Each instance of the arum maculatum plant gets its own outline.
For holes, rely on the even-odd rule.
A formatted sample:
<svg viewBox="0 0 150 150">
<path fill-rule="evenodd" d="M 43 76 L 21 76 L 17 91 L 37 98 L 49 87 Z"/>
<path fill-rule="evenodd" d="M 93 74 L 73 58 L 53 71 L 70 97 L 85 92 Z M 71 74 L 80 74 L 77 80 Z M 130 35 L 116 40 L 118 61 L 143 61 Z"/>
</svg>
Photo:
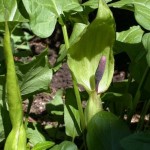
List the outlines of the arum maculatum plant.
<svg viewBox="0 0 150 150">
<path fill-rule="evenodd" d="M 88 123 L 95 114 L 103 110 L 102 105 L 102 103 L 100 97 L 101 93 L 102 93 L 107 90 L 112 80 L 114 69 L 114 65 L 113 50 L 112 50 L 115 39 L 115 22 L 112 14 L 110 10 L 104 0 L 100 0 L 99 2 L 99 6 L 96 18 L 95 19 L 84 31 L 82 36 L 74 45 L 69 48 L 68 53 L 68 65 L 78 84 L 81 84 L 85 88 L 89 95 L 89 97 L 86 108 L 85 109 L 85 118 L 86 126 Z"/>
<path fill-rule="evenodd" d="M 117 150 L 118 149 L 122 149 L 120 144 L 120 140 L 131 133 L 128 128 L 124 122 L 110 112 L 104 111 L 102 105 L 101 94 L 107 90 L 112 80 L 114 71 L 114 66 L 113 47 L 115 40 L 116 35 L 115 26 L 115 22 L 112 14 L 110 10 L 104 0 L 99 0 L 99 5 L 97 15 L 93 22 L 89 26 L 85 28 L 80 39 L 68 49 L 68 64 L 71 71 L 76 82 L 84 87 L 87 92 L 89 96 L 86 107 L 84 111 L 85 127 L 87 130 L 86 138 L 87 146 L 89 150 L 101 149 L 104 150 L 113 149 Z M 83 119 L 81 119 L 81 126 L 83 123 Z"/>
<path fill-rule="evenodd" d="M 7 138 L 6 141 L 5 145 L 4 150 L 25 150 L 26 148 L 26 133 L 25 128 L 23 122 L 23 113 L 21 97 L 18 81 L 16 74 L 13 56 L 11 46 L 10 38 L 10 34 L 8 24 L 6 20 L 5 22 L 5 30 L 3 43 L 4 51 L 6 66 L 6 84 L 7 100 L 9 112 L 9 114 L 12 126 L 12 129 Z"/>
</svg>

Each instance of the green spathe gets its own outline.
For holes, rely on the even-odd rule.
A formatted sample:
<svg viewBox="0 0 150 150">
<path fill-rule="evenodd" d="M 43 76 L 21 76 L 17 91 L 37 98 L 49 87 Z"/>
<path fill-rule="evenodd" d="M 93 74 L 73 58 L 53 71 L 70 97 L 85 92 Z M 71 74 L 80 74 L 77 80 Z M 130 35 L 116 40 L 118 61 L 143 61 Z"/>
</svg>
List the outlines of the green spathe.
<svg viewBox="0 0 150 150">
<path fill-rule="evenodd" d="M 87 91 L 88 92 L 95 90 L 95 76 L 96 70 L 98 66 L 100 58 L 103 56 L 107 57 L 106 58 L 106 65 L 105 69 L 104 74 L 101 81 L 100 82 L 99 87 L 100 91 L 98 92 L 103 92 L 108 88 L 110 83 L 111 83 L 112 78 L 114 69 L 114 62 L 112 50 L 113 44 L 115 40 L 115 25 L 113 17 L 111 12 L 108 7 L 103 0 L 99 2 L 99 7 L 96 19 L 90 24 L 84 32 L 81 38 L 74 44 L 69 48 L 68 53 L 68 64 L 77 81 L 77 83 L 83 85 Z"/>
<path fill-rule="evenodd" d="M 4 47 L 4 55 L 5 53 L 7 71 L 6 76 L 6 81 L 7 99 L 9 111 L 9 114 L 12 126 L 12 129 L 7 138 L 6 141 L 4 150 L 21 150 L 19 149 L 25 150 L 26 148 L 26 133 L 25 128 L 23 122 L 23 114 L 21 96 L 19 86 L 16 74 L 15 68 L 12 51 L 11 48 L 10 38 L 9 29 L 7 22 L 5 24 Z"/>
</svg>

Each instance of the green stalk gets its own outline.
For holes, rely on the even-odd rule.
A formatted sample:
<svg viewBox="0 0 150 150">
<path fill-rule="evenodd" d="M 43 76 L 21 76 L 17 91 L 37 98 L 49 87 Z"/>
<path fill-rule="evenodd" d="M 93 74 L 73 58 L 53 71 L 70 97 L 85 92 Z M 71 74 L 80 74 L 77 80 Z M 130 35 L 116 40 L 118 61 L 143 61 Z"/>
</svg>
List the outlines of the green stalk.
<svg viewBox="0 0 150 150">
<path fill-rule="evenodd" d="M 89 95 L 89 97 L 86 108 L 85 109 L 85 115 L 86 125 L 88 125 L 88 124 L 94 115 L 99 112 L 103 110 L 102 103 L 100 98 L 100 94 L 99 96 L 96 91 L 92 91 Z"/>
<path fill-rule="evenodd" d="M 140 82 L 137 90 L 133 100 L 133 108 L 130 113 L 128 117 L 128 121 L 127 119 L 128 123 L 130 123 L 133 115 L 136 109 L 138 103 L 140 99 L 141 94 L 140 91 L 145 79 L 147 74 L 149 70 L 149 66 L 147 66 L 142 77 L 141 81 Z"/>
<path fill-rule="evenodd" d="M 132 78 L 133 79 L 131 75 L 129 75 L 129 76 L 126 89 L 125 92 L 126 93 L 130 92 L 129 91 L 129 88 L 132 82 Z"/>
<path fill-rule="evenodd" d="M 147 66 L 144 73 L 140 82 L 137 90 L 133 101 L 133 112 L 134 112 L 138 103 L 140 98 L 140 94 L 139 94 L 144 81 L 149 70 L 149 66 Z"/>
<path fill-rule="evenodd" d="M 68 35 L 66 25 L 62 25 L 62 28 L 64 40 L 66 48 L 67 49 L 70 47 Z"/>
<path fill-rule="evenodd" d="M 82 105 L 80 95 L 77 84 L 76 80 L 73 74 L 71 72 L 72 75 L 73 85 L 76 98 L 77 102 L 77 104 L 79 112 L 81 119 L 81 127 L 83 131 L 85 128 L 85 121 Z M 69 41 L 69 40 L 67 32 L 66 25 L 62 25 L 62 29 L 64 38 L 65 45 L 67 50 L 70 46 Z"/>
<path fill-rule="evenodd" d="M 29 99 L 29 103 L 27 108 L 27 112 L 25 118 L 25 127 L 27 130 L 28 120 L 30 111 L 33 101 L 33 96 L 32 96 L 27 99 Z"/>
<path fill-rule="evenodd" d="M 81 125 L 83 132 L 85 128 L 85 120 L 82 106 L 80 95 L 77 84 L 76 80 L 73 74 L 72 75 L 73 83 L 75 95 L 76 95 L 77 104 L 79 112 L 81 119 Z"/>
<path fill-rule="evenodd" d="M 150 106 L 150 98 L 149 100 L 145 102 L 143 107 L 142 112 L 140 116 L 140 119 L 136 130 L 138 131 L 142 130 L 142 128 L 144 124 L 144 119 L 147 112 Z"/>
<path fill-rule="evenodd" d="M 141 88 L 145 79 L 147 74 L 149 70 L 149 66 L 147 66 L 145 70 L 140 83 L 138 87 L 137 91 L 140 91 Z M 137 104 L 137 101 L 135 101 L 135 104 Z"/>
</svg>

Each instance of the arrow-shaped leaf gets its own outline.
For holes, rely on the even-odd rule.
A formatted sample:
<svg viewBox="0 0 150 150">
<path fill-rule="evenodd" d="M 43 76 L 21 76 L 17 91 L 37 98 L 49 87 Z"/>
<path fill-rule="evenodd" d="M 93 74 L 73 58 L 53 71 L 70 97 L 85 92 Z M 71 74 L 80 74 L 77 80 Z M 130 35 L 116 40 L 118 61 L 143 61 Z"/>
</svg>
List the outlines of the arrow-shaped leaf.
<svg viewBox="0 0 150 150">
<path fill-rule="evenodd" d="M 0 22 L 5 22 L 7 18 L 7 21 L 13 21 L 22 22 L 27 21 L 20 13 L 18 9 L 17 0 L 0 0 Z"/>
<path fill-rule="evenodd" d="M 143 27 L 148 30 L 150 30 L 150 22 L 149 24 L 150 20 L 150 1 L 148 0 L 123 0 L 110 4 L 110 6 L 114 6 L 113 7 L 126 9 L 134 11 L 135 18 L 139 24 Z"/>
<path fill-rule="evenodd" d="M 50 0 L 52 1 L 46 0 L 43 1 L 39 0 L 23 0 L 24 5 L 30 17 L 30 22 L 31 28 L 35 34 L 39 36 L 44 38 L 50 36 L 54 30 L 57 20 L 57 19 L 63 15 L 64 15 L 64 12 L 77 11 L 82 11 L 82 8 L 79 3 L 78 0 Z"/>
</svg>

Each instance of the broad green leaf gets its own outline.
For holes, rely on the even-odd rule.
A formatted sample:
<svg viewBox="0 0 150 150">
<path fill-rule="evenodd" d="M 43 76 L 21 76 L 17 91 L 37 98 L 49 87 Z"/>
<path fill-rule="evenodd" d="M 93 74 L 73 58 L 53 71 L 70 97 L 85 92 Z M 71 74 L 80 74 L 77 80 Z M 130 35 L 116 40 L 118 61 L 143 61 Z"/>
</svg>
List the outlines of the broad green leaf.
<svg viewBox="0 0 150 150">
<path fill-rule="evenodd" d="M 18 28 L 16 27 L 12 35 L 11 36 L 11 37 L 13 41 L 13 43 L 14 43 L 16 48 L 19 47 L 24 46 L 29 47 L 26 49 L 30 49 L 30 47 L 28 43 L 28 40 L 30 40 L 34 37 L 32 35 L 31 37 L 28 33 L 24 32 L 23 34 L 22 29 L 22 27 L 19 26 Z"/>
<path fill-rule="evenodd" d="M 108 92 L 118 93 L 122 93 L 121 94 L 125 92 L 126 91 L 127 91 L 128 84 L 128 80 L 124 80 L 120 82 L 115 82 L 112 84 L 110 86 L 108 90 Z M 105 92 L 102 96 L 102 99 L 104 95 L 105 97 Z M 132 82 L 131 83 L 132 85 Z M 107 94 L 107 93 L 106 92 L 106 94 Z"/>
<path fill-rule="evenodd" d="M 30 19 L 30 25 L 33 32 L 37 35 L 44 38 L 45 37 L 49 37 L 47 36 L 51 35 L 54 30 L 56 23 L 57 19 L 55 14 L 51 11 L 51 7 L 50 2 L 53 2 L 51 1 L 45 0 L 41 2 L 42 1 L 36 0 L 31 0 L 33 1 L 27 0 L 23 0 L 24 5 L 29 15 Z"/>
<path fill-rule="evenodd" d="M 45 150 L 53 146 L 54 144 L 54 142 L 49 141 L 45 141 L 43 142 L 38 143 L 31 149 L 34 150 Z"/>
<path fill-rule="evenodd" d="M 112 6 L 116 8 L 120 8 L 127 9 L 134 11 L 135 18 L 139 24 L 143 27 L 148 30 L 150 30 L 150 23 L 149 25 L 150 19 L 150 1 L 148 0 L 120 0 L 120 1 L 110 4 L 110 6 Z"/>
<path fill-rule="evenodd" d="M 132 98 L 131 94 L 127 93 L 123 94 L 119 93 L 108 92 L 104 94 L 102 98 L 102 99 L 107 105 L 108 108 L 109 106 L 109 110 L 116 115 L 122 117 L 120 116 L 124 115 L 125 111 L 127 110 L 131 110 L 132 108 Z"/>
<path fill-rule="evenodd" d="M 148 67 L 149 61 L 149 57 L 148 59 L 149 55 L 149 48 L 148 44 L 149 46 L 148 34 L 145 34 L 142 39 L 142 43 L 144 44 L 140 44 L 138 48 L 137 46 L 137 49 L 133 49 L 133 51 L 127 50 L 126 50 L 128 54 L 131 59 L 131 63 L 129 67 L 129 70 L 131 75 L 135 80 L 138 83 L 140 83 L 142 79 L 142 78 L 146 71 Z M 145 77 L 144 82 L 142 86 L 148 91 L 149 91 L 149 87 L 150 81 L 149 79 L 150 73 L 148 72 Z"/>
<path fill-rule="evenodd" d="M 44 136 L 42 135 L 40 131 L 38 131 L 38 129 L 37 124 L 31 124 L 33 125 L 28 127 L 26 132 L 27 134 L 27 138 L 28 138 L 30 143 L 34 146 L 38 143 L 43 142 L 47 141 L 46 140 Z"/>
<path fill-rule="evenodd" d="M 88 6 L 94 9 L 97 8 L 98 8 L 98 4 L 99 0 L 89 0 L 81 5 L 86 6 Z M 105 0 L 107 3 L 113 1 L 111 0 Z"/>
<path fill-rule="evenodd" d="M 141 28 L 137 26 L 135 26 L 129 29 L 129 30 L 118 33 L 117 34 L 117 40 L 115 44 L 114 49 L 115 53 L 126 52 L 131 60 L 131 63 L 129 69 L 132 76 L 138 84 L 141 80 L 141 76 L 142 77 L 145 71 L 147 66 L 148 66 L 147 62 L 148 58 L 148 53 L 147 56 L 147 61 L 146 58 L 146 51 L 143 45 L 143 44 L 148 46 L 148 43 L 142 44 L 143 39 L 142 38 L 143 34 L 143 30 L 141 30 Z M 144 86 L 147 91 L 149 91 L 149 86 L 150 82 L 149 77 L 150 74 L 148 74 L 146 79 L 144 83 Z M 145 43 L 147 39 L 147 36 L 143 36 L 145 37 Z"/>
<path fill-rule="evenodd" d="M 125 150 L 134 150 L 132 149 L 137 150 L 148 150 L 150 147 L 150 133 L 148 132 L 143 132 L 139 133 L 136 133 L 129 136 L 121 140 L 121 144 L 124 149 Z"/>
<path fill-rule="evenodd" d="M 117 41 L 119 41 L 125 43 L 133 44 L 140 43 L 142 38 L 142 36 L 144 32 L 140 27 L 141 26 L 133 26 L 128 29 L 128 30 L 117 33 Z"/>
<path fill-rule="evenodd" d="M 28 33 L 23 33 L 21 27 L 15 28 L 15 30 L 14 30 L 13 34 L 11 35 L 11 39 L 12 39 L 12 48 L 13 48 L 13 55 L 20 58 L 22 58 L 22 61 L 23 59 L 27 59 L 22 57 L 27 57 L 33 54 L 32 53 L 29 45 L 29 41 L 31 39 L 31 37 L 33 38 L 33 36 L 29 36 L 29 34 Z M 27 37 L 30 37 L 30 38 L 27 38 Z"/>
<path fill-rule="evenodd" d="M 72 137 L 74 139 L 75 137 L 80 135 L 81 133 L 80 122 L 80 118 L 79 111 L 77 106 L 76 99 L 73 89 L 67 89 L 66 94 L 66 96 L 64 108 L 64 118 L 66 133 L 67 135 Z"/>
<path fill-rule="evenodd" d="M 143 58 L 141 57 L 145 56 L 146 52 L 144 48 L 142 43 L 141 43 L 143 32 L 143 31 L 140 32 L 140 30 L 135 30 L 135 32 L 139 32 L 140 33 L 136 35 L 137 36 L 141 37 L 139 39 L 139 40 L 132 41 L 131 39 L 131 41 L 128 39 L 135 38 L 132 36 L 132 33 L 128 38 L 128 35 L 126 40 L 126 38 L 124 38 L 124 41 L 122 41 L 122 38 L 121 40 L 120 35 L 125 35 L 123 36 L 126 37 L 126 34 L 127 36 L 130 31 L 130 28 L 129 30 L 118 33 L 117 41 L 115 43 L 114 48 L 115 54 L 121 53 L 122 52 L 126 52 L 132 62 L 138 62 Z M 133 32 L 133 35 L 135 35 L 135 34 Z M 133 30 L 134 31 L 134 27 Z M 131 31 L 132 32 L 132 28 Z M 133 43 L 130 43 L 131 42 Z"/>
<path fill-rule="evenodd" d="M 64 16 L 64 12 L 77 11 L 82 11 L 82 8 L 79 3 L 78 0 L 62 0 L 64 1 L 56 0 L 50 0 L 52 1 L 46 0 L 42 1 L 38 0 L 31 0 L 33 1 L 27 0 L 23 0 L 24 5 L 30 17 L 30 25 L 33 32 L 37 35 L 43 38 L 50 36 L 54 30 L 57 20 L 57 19 L 62 17 L 63 14 Z"/>
<path fill-rule="evenodd" d="M 17 21 L 11 21 L 9 22 L 8 23 L 10 32 L 12 32 L 14 30 L 18 23 Z M 5 29 L 5 22 L 0 22 L 0 32 L 4 33 Z"/>
<path fill-rule="evenodd" d="M 75 23 L 75 25 L 74 25 L 72 33 L 69 40 L 70 46 L 74 44 L 79 38 L 82 34 L 84 30 L 87 26 L 86 24 L 79 23 Z M 62 62 L 62 60 L 66 57 L 67 53 L 67 48 L 66 50 L 64 43 L 61 47 L 61 48 L 59 52 L 59 56 L 57 60 L 57 64 Z"/>
<path fill-rule="evenodd" d="M 63 97 L 63 90 L 58 90 L 55 95 L 52 101 L 46 104 L 46 110 L 50 113 L 56 115 L 63 115 L 64 112 L 63 111 L 64 109 L 62 95 Z"/>
<path fill-rule="evenodd" d="M 19 0 L 0 0 L 0 31 L 4 32 L 5 28 L 5 21 L 8 21 L 9 27 L 10 32 L 15 28 L 19 21 L 20 22 L 27 22 L 28 20 L 29 19 L 25 19 L 19 11 L 18 4 L 17 4 Z"/>
<path fill-rule="evenodd" d="M 130 95 L 135 95 L 136 92 L 138 88 L 138 84 L 136 80 L 135 82 L 135 80 L 130 83 L 130 87 L 128 84 L 128 80 L 124 80 L 120 82 L 115 82 L 112 84 L 111 85 L 108 90 L 108 92 L 115 93 L 124 94 L 128 89 L 128 93 L 132 94 Z M 145 88 L 140 89 L 142 90 L 140 100 L 144 101 L 148 99 L 149 99 L 150 95 L 150 94 L 147 89 L 146 91 Z M 103 101 L 103 96 L 105 96 L 105 94 L 102 95 L 102 99 Z"/>
<path fill-rule="evenodd" d="M 144 35 L 142 40 L 144 47 L 147 52 L 147 55 L 146 56 L 147 62 L 150 68 L 150 33 L 148 33 Z"/>
<path fill-rule="evenodd" d="M 104 56 L 106 57 L 106 66 L 105 68 L 103 77 L 99 85 L 99 91 L 97 92 L 102 92 L 106 90 L 108 87 L 112 79 L 114 67 L 114 61 L 112 51 L 113 44 L 115 40 L 115 25 L 114 20 L 112 14 L 106 4 L 102 1 L 100 1 L 99 9 L 97 15 L 96 19 L 89 25 L 82 35 L 80 39 L 68 49 L 68 64 L 78 83 L 84 86 L 87 91 L 90 91 L 95 90 L 95 74 L 101 57 Z"/>
<path fill-rule="evenodd" d="M 120 140 L 130 134 L 130 132 L 126 124 L 121 120 L 113 114 L 109 112 L 102 112 L 104 111 L 97 113 L 91 120 L 88 125 L 87 132 L 87 140 L 88 150 L 101 150 L 99 149 L 106 150 L 121 150 Z"/>
<path fill-rule="evenodd" d="M 49 137 L 50 138 L 54 139 L 61 140 L 66 138 L 66 135 L 64 131 L 65 130 L 64 127 L 60 126 L 56 126 L 56 128 L 53 124 L 49 124 L 44 127 L 46 128 L 44 128 Z M 62 115 L 61 117 L 63 118 Z"/>
<path fill-rule="evenodd" d="M 17 0 L 0 0 L 0 22 L 5 22 L 5 18 L 7 21 L 14 21 L 21 22 L 25 22 L 27 21 L 20 13 L 18 9 Z"/>
<path fill-rule="evenodd" d="M 131 60 L 135 60 L 135 57 L 138 61 L 145 53 L 145 51 L 143 51 L 143 47 L 141 43 L 143 34 L 145 32 L 138 26 L 133 26 L 132 28 L 131 26 L 129 30 L 128 28 L 128 30 L 117 33 L 117 39 L 114 46 L 114 50 L 115 54 L 123 52 L 123 51 L 127 53 Z"/>
<path fill-rule="evenodd" d="M 77 146 L 73 143 L 69 141 L 63 141 L 63 142 L 58 145 L 57 145 L 50 149 L 51 150 L 78 150 Z"/>
<path fill-rule="evenodd" d="M 27 64 L 18 64 L 17 67 L 17 73 L 20 87 L 22 96 L 27 97 L 25 96 L 32 95 L 39 92 L 46 91 L 49 89 L 49 84 L 52 77 L 52 70 L 50 69 L 48 59 L 46 55 L 47 55 L 47 51 L 43 51 L 39 56 L 35 57 L 35 59 L 29 63 Z"/>
<path fill-rule="evenodd" d="M 68 20 L 72 23 L 70 24 L 79 23 L 88 24 L 89 22 L 88 18 L 89 19 L 88 13 L 90 12 L 86 11 L 86 8 L 83 9 L 85 10 L 81 12 L 71 13 L 73 14 L 67 13 L 65 13 L 65 18 L 67 18 L 67 20 Z"/>
<path fill-rule="evenodd" d="M 142 78 L 145 73 L 146 69 L 147 71 L 148 66 L 146 58 L 146 53 L 139 61 L 135 61 L 131 62 L 130 67 L 129 65 L 129 70 L 131 75 L 137 83 L 140 83 Z M 149 86 L 150 84 L 150 72 L 148 72 L 146 76 L 143 84 L 142 87 L 149 92 L 150 90 Z"/>
</svg>

